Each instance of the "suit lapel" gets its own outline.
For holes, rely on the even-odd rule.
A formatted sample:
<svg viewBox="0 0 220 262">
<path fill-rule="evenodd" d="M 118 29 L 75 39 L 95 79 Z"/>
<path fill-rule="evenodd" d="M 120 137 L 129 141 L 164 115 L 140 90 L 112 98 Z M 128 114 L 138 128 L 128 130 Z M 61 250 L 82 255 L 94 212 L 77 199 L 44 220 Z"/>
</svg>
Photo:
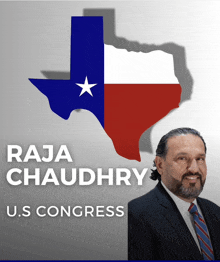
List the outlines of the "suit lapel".
<svg viewBox="0 0 220 262">
<path fill-rule="evenodd" d="M 196 260 L 203 260 L 203 258 L 197 245 L 186 224 L 176 205 L 172 199 L 160 183 L 158 183 L 156 193 L 155 191 L 157 198 L 158 202 L 161 207 L 161 213 L 175 231 L 175 232 L 178 236 L 178 238 L 185 247 L 188 253 L 189 257 L 191 257 Z"/>
<path fill-rule="evenodd" d="M 219 260 L 220 258 L 220 239 L 219 232 L 217 232 L 217 230 L 219 231 L 219 220 L 216 216 L 216 215 L 212 210 L 208 204 L 202 199 L 201 198 L 197 198 L 198 203 L 201 209 L 207 225 L 211 240 L 214 251 L 214 255 L 216 260 Z"/>
</svg>

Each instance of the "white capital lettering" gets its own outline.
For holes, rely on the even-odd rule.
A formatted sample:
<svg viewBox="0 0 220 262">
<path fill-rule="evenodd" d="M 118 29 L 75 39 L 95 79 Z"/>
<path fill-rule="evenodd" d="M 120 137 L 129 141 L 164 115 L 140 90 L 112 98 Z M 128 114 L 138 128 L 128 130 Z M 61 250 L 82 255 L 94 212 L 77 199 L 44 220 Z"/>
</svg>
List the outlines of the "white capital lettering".
<svg viewBox="0 0 220 262">
<path fill-rule="evenodd" d="M 146 174 L 148 170 L 148 168 L 144 168 L 141 173 L 140 175 L 138 171 L 136 168 L 132 168 L 133 171 L 138 181 L 138 185 L 142 185 L 144 183 L 142 182 L 144 177 Z"/>
</svg>

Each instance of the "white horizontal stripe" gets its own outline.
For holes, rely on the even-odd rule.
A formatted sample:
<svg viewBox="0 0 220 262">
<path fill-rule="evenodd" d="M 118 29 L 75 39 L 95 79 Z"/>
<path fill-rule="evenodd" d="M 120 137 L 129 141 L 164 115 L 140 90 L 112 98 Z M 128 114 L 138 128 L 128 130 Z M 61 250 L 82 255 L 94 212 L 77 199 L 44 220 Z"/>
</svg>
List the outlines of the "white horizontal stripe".
<svg viewBox="0 0 220 262">
<path fill-rule="evenodd" d="M 175 76 L 174 71 L 173 56 L 162 51 L 153 51 L 148 53 L 136 52 L 129 52 L 124 49 L 118 49 L 110 45 L 105 45 L 105 84 L 115 83 L 113 84 L 120 83 L 132 83 L 130 84 L 139 83 L 146 84 L 150 83 L 157 84 L 179 84 L 178 80 Z"/>
</svg>

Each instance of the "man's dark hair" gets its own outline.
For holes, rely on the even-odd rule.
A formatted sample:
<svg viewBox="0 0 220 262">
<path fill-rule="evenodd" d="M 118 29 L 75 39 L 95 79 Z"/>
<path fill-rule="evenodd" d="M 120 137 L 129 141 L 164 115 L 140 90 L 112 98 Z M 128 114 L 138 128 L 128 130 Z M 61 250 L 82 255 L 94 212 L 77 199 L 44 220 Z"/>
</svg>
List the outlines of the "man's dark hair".
<svg viewBox="0 0 220 262">
<path fill-rule="evenodd" d="M 159 143 L 156 150 L 156 155 L 165 159 L 167 154 L 168 149 L 167 144 L 169 138 L 182 135 L 186 135 L 191 134 L 200 137 L 204 144 L 205 150 L 205 154 L 207 150 L 206 145 L 206 144 L 203 138 L 197 130 L 190 128 L 178 128 L 172 130 L 163 136 L 159 142 Z M 158 169 L 153 170 L 151 169 L 152 172 L 150 178 L 154 180 L 161 180 L 161 176 L 157 170 Z M 154 160 L 153 166 L 156 167 L 155 161 Z"/>
</svg>

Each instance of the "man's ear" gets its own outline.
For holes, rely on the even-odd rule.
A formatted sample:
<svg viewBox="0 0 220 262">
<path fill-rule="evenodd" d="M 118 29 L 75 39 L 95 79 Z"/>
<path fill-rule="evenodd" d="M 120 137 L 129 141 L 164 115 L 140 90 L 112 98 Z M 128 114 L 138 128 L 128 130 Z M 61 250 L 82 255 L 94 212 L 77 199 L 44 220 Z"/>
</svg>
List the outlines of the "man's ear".
<svg viewBox="0 0 220 262">
<path fill-rule="evenodd" d="M 162 157 L 158 156 L 156 156 L 155 161 L 155 165 L 156 163 L 157 170 L 160 175 L 163 175 L 164 159 Z"/>
</svg>

